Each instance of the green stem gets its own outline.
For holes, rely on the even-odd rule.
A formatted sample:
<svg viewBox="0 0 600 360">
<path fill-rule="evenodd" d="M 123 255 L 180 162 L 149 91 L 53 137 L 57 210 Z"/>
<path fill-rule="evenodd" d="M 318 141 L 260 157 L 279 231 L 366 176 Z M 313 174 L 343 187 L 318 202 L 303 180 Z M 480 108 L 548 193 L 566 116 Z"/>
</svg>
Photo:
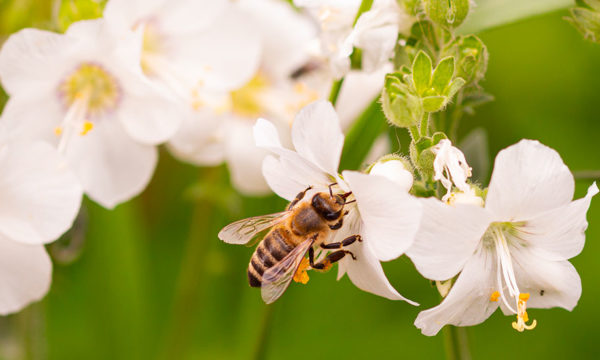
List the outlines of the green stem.
<svg viewBox="0 0 600 360">
<path fill-rule="evenodd" d="M 199 304 L 201 297 L 201 289 L 206 277 L 206 262 L 207 248 L 217 235 L 212 232 L 216 207 L 211 201 L 197 201 L 194 208 L 187 241 L 184 250 L 180 273 L 177 282 L 174 298 L 171 317 L 167 326 L 166 338 L 162 350 L 158 355 L 158 359 L 177 359 L 184 358 L 192 335 L 196 312 L 200 308 Z M 222 168 L 209 168 L 203 174 L 206 182 L 221 182 Z"/>
<path fill-rule="evenodd" d="M 420 133 L 419 132 L 419 128 L 418 130 L 417 126 L 412 126 L 408 128 L 410 129 L 409 130 L 414 142 L 418 141 L 421 137 Z"/>
<path fill-rule="evenodd" d="M 421 137 L 425 137 L 429 135 L 429 119 L 430 113 L 424 112 L 423 116 L 421 120 L 420 129 L 420 133 Z"/>
<path fill-rule="evenodd" d="M 271 331 L 271 327 L 273 319 L 273 314 L 276 302 L 273 304 L 267 305 L 263 313 L 263 318 L 261 326 L 259 335 L 257 339 L 257 343 L 253 359 L 256 360 L 262 360 L 266 358 L 266 354 L 268 346 L 269 339 Z"/>
<path fill-rule="evenodd" d="M 468 338 L 466 328 L 462 327 L 457 327 L 450 325 L 446 325 L 443 330 L 446 355 L 447 360 L 470 360 L 471 358 L 470 352 L 468 346 Z"/>
<path fill-rule="evenodd" d="M 575 179 L 580 180 L 600 180 L 600 170 L 583 170 L 581 171 L 575 171 L 574 174 Z"/>
</svg>

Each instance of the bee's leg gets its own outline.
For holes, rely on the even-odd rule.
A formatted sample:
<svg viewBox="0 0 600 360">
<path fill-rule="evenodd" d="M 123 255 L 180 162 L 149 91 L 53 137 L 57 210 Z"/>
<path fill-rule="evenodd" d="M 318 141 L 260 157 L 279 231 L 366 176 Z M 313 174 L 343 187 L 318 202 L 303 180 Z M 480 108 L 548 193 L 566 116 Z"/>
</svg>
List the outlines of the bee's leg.
<svg viewBox="0 0 600 360">
<path fill-rule="evenodd" d="M 336 230 L 341 228 L 343 224 L 343 218 L 339 218 L 341 219 L 336 223 L 332 225 L 329 225 L 329 228 L 332 230 Z"/>
<path fill-rule="evenodd" d="M 362 239 L 360 235 L 352 235 L 340 242 L 331 243 L 327 244 L 320 244 L 320 247 L 324 249 L 340 249 L 342 248 L 350 245 L 356 241 L 362 241 Z"/>
<path fill-rule="evenodd" d="M 310 265 L 313 269 L 322 271 L 326 271 L 330 269 L 333 263 L 337 262 L 343 258 L 347 254 L 351 255 L 354 261 L 356 259 L 355 255 L 351 252 L 346 250 L 339 250 L 331 253 L 327 255 L 324 259 L 317 263 L 314 262 L 314 251 L 311 246 L 309 250 L 309 261 Z"/>
<path fill-rule="evenodd" d="M 306 189 L 298 194 L 297 195 L 295 199 L 289 204 L 286 210 L 290 210 L 300 201 L 301 201 L 309 190 L 312 189 L 312 186 L 308 186 Z"/>
</svg>

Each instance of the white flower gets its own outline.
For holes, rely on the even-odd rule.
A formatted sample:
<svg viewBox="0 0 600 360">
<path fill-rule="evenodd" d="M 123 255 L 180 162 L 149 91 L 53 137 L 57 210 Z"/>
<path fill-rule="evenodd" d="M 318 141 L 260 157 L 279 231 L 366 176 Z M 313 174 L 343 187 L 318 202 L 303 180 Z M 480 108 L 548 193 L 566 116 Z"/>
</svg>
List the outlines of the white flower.
<svg viewBox="0 0 600 360">
<path fill-rule="evenodd" d="M 334 78 L 342 78 L 350 69 L 350 57 L 355 47 L 362 49 L 362 71 L 373 72 L 388 63 L 393 54 L 399 31 L 405 32 L 412 21 L 395 0 L 375 0 L 370 10 L 364 13 L 354 22 L 361 2 L 356 0 L 295 0 L 294 2 L 297 6 L 305 8 L 317 19 L 321 26 L 320 41 L 320 49 L 322 56 L 328 59 Z"/>
<path fill-rule="evenodd" d="M 226 0 L 111 0 L 107 3 L 104 13 L 104 18 L 118 26 L 141 33 L 141 66 L 146 76 L 173 92 L 189 106 L 200 108 L 207 106 L 218 107 L 223 105 L 223 95 L 247 82 L 255 71 L 259 60 L 259 39 L 257 34 L 239 11 Z"/>
<path fill-rule="evenodd" d="M 80 206 L 82 191 L 77 179 L 64 165 L 64 161 L 50 145 L 43 143 L 20 143 L 8 142 L 0 146 L 0 165 L 2 169 L 0 176 L 0 294 L 0 315 L 18 311 L 29 303 L 40 299 L 47 293 L 51 280 L 51 263 L 43 245 L 56 239 L 71 226 Z"/>
<path fill-rule="evenodd" d="M 301 191 L 312 185 L 312 191 L 328 191 L 329 186 L 337 182 L 332 188 L 337 193 L 351 191 L 356 202 L 345 207 L 349 212 L 344 219 L 344 224 L 327 243 L 339 241 L 351 235 L 360 234 L 364 241 L 352 244 L 348 248 L 356 257 L 356 261 L 349 257 L 343 258 L 339 264 L 339 278 L 346 272 L 354 284 L 361 289 L 390 299 L 405 300 L 389 283 L 379 262 L 395 259 L 403 253 L 411 244 L 419 223 L 421 210 L 419 203 L 396 184 L 383 176 L 369 175 L 351 171 L 344 171 L 343 178 L 337 172 L 344 140 L 337 115 L 331 104 L 325 101 L 318 101 L 307 106 L 298 113 L 292 128 L 292 141 L 296 151 L 282 147 L 275 125 L 266 120 L 260 118 L 255 126 L 254 131 L 257 145 L 272 152 L 276 157 L 268 155 L 263 164 L 263 172 L 271 188 L 280 196 L 290 201 Z"/>
<path fill-rule="evenodd" d="M 170 149 L 179 159 L 200 165 L 215 165 L 223 161 L 227 162 L 231 175 L 231 180 L 238 190 L 246 194 L 259 195 L 268 193 L 269 189 L 260 172 L 260 165 L 266 154 L 264 150 L 256 148 L 252 135 L 252 126 L 258 117 L 268 117 L 274 121 L 284 138 L 289 138 L 289 129 L 294 115 L 302 106 L 321 97 L 328 89 L 328 79 L 313 79 L 309 77 L 295 75 L 296 70 L 309 63 L 310 59 L 306 51 L 307 45 L 315 35 L 315 29 L 310 21 L 295 11 L 287 4 L 278 0 L 250 0 L 235 2 L 236 10 L 243 14 L 238 22 L 259 32 L 261 43 L 258 67 L 247 82 L 240 87 L 227 93 L 227 100 L 223 106 L 215 111 L 200 111 L 192 118 L 186 119 L 180 130 L 168 145 Z"/>
<path fill-rule="evenodd" d="M 174 103 L 143 76 L 140 67 L 140 46 L 133 34 L 119 32 L 101 19 L 74 23 L 64 35 L 33 29 L 25 29 L 11 36 L 0 51 L 0 78 L 10 97 L 3 114 L 3 123 L 13 136 L 22 139 L 43 139 L 56 145 L 80 180 L 86 193 L 93 199 L 106 207 L 111 207 L 136 195 L 144 189 L 154 170 L 157 158 L 155 145 L 171 137 L 178 127 L 178 118 L 173 116 Z"/>
<path fill-rule="evenodd" d="M 453 194 L 451 193 L 453 184 L 464 194 L 470 196 L 474 196 L 474 192 L 470 185 L 467 183 L 467 179 L 472 176 L 471 168 L 467 163 L 463 153 L 451 144 L 450 140 L 444 139 L 434 146 L 433 150 L 436 155 L 433 165 L 434 171 L 434 180 L 441 181 L 442 185 L 447 189 L 447 193 L 441 200 L 448 202 Z"/>
<path fill-rule="evenodd" d="M 575 180 L 557 152 L 535 141 L 524 140 L 498 153 L 484 207 L 463 204 L 447 205 L 435 199 L 425 199 L 423 221 L 414 244 L 407 252 L 420 272 L 427 278 L 435 280 L 447 280 L 460 273 L 451 290 L 440 305 L 420 313 L 415 322 L 425 335 L 434 335 L 445 325 L 469 326 L 483 322 L 500 306 L 505 315 L 518 314 L 513 326 L 519 332 L 535 327 L 537 321 L 528 319 L 527 306 L 537 308 L 563 307 L 568 310 L 573 309 L 581 294 L 581 280 L 568 259 L 579 254 L 584 245 L 587 222 L 585 217 L 592 197 L 598 193 L 598 187 L 593 184 L 584 198 L 572 201 Z"/>
</svg>

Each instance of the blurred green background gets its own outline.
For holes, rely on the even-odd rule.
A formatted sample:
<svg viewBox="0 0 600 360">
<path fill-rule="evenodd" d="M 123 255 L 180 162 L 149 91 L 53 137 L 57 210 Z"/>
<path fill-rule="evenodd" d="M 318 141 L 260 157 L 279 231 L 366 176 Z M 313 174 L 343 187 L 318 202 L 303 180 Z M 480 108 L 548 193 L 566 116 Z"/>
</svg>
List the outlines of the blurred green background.
<svg viewBox="0 0 600 360">
<path fill-rule="evenodd" d="M 402 294 L 421 303 L 421 308 L 383 299 L 356 289 L 346 277 L 337 283 L 335 270 L 325 274 L 314 274 L 307 285 L 293 284 L 269 312 L 262 302 L 259 291 L 248 287 L 245 272 L 252 248 L 222 244 L 215 235 L 222 226 L 242 217 L 280 211 L 286 204 L 278 198 L 240 198 L 227 187 L 225 168 L 201 170 L 178 162 L 163 150 L 153 181 L 142 195 L 110 212 L 86 200 L 79 226 L 49 248 L 55 259 L 54 277 L 51 291 L 43 301 L 18 314 L 0 319 L 0 357 L 7 359 L 245 359 L 264 355 L 267 359 L 384 358 L 438 359 L 444 357 L 443 336 L 425 337 L 412 325 L 418 311 L 438 304 L 438 295 L 428 282 L 420 277 L 406 257 L 384 265 L 390 281 Z M 559 151 L 570 170 L 600 169 L 600 115 L 600 46 L 583 41 L 582 36 L 564 20 L 565 10 L 481 33 L 491 54 L 487 76 L 483 85 L 497 100 L 478 109 L 477 115 L 463 119 L 459 133 L 463 136 L 476 126 L 487 129 L 491 155 L 522 138 L 537 139 Z M 530 310 L 530 316 L 539 322 L 536 330 L 519 334 L 510 327 L 513 319 L 498 312 L 483 324 L 468 329 L 473 359 L 546 358 L 600 359 L 600 261 L 600 200 L 595 199 L 588 214 L 587 244 L 582 254 L 572 259 L 583 280 L 583 295 L 572 314 L 562 309 Z M 61 29 L 54 19 L 60 13 L 67 17 L 70 8 L 39 0 L 0 0 L 0 39 L 25 26 Z M 577 198 L 584 194 L 591 181 L 577 181 Z M 99 9 L 89 8 L 89 17 Z"/>
</svg>

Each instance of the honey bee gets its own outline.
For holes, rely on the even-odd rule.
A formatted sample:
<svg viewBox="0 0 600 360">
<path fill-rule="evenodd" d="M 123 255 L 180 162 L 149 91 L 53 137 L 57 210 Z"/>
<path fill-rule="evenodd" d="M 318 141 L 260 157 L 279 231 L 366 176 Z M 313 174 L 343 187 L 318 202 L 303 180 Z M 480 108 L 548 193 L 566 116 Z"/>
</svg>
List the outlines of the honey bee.
<svg viewBox="0 0 600 360">
<path fill-rule="evenodd" d="M 221 240 L 234 244 L 247 244 L 260 233 L 271 228 L 258 245 L 253 254 L 247 271 L 250 287 L 261 287 L 261 296 L 268 305 L 278 299 L 288 287 L 305 256 L 308 252 L 308 263 L 312 269 L 326 271 L 336 262 L 348 255 L 357 260 L 353 253 L 343 248 L 357 241 L 362 241 L 360 235 L 352 235 L 339 242 L 325 243 L 333 231 L 341 228 L 347 211 L 344 211 L 344 206 L 355 201 L 346 201 L 352 192 L 333 195 L 332 188 L 336 183 L 329 185 L 329 192 L 316 192 L 309 201 L 303 200 L 310 187 L 299 193 L 283 212 L 240 220 L 225 227 L 218 235 Z M 315 262 L 315 246 L 327 250 L 335 250 L 320 261 Z"/>
</svg>

